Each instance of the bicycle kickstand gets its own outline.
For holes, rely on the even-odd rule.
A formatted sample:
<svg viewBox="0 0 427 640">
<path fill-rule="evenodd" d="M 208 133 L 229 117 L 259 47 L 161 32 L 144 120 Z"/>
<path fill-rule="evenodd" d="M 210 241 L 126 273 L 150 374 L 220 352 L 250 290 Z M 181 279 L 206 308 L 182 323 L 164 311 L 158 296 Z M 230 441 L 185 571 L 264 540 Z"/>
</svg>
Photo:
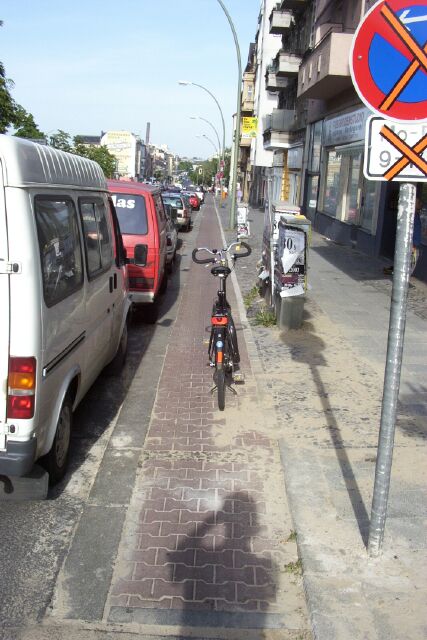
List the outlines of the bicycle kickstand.
<svg viewBox="0 0 427 640">
<path fill-rule="evenodd" d="M 238 395 L 237 392 L 231 385 L 227 384 L 226 385 L 229 390 L 230 388 L 230 390 L 234 395 Z M 213 394 L 217 389 L 218 388 L 216 384 L 210 391 L 211 394 Z"/>
</svg>

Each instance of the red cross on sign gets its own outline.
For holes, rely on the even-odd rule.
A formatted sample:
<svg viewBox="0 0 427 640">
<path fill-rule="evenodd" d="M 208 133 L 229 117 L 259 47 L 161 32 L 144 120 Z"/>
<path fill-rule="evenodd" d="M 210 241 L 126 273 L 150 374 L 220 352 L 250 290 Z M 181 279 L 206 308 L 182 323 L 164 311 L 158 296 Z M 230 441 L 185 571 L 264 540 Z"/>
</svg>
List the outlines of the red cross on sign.
<svg viewBox="0 0 427 640">
<path fill-rule="evenodd" d="M 350 68 L 355 88 L 364 103 L 382 117 L 404 122 L 418 120 L 427 120 L 427 0 L 380 0 L 368 12 L 356 31 L 350 56 Z"/>
</svg>

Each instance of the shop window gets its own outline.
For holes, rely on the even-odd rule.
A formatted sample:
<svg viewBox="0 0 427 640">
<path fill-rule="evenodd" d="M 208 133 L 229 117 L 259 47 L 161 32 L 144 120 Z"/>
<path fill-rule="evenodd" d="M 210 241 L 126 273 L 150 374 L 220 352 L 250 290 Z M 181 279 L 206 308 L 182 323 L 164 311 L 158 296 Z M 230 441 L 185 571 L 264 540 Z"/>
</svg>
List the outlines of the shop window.
<svg viewBox="0 0 427 640">
<path fill-rule="evenodd" d="M 323 198 L 323 212 L 337 218 L 337 213 L 340 201 L 341 190 L 340 187 L 341 179 L 340 181 L 341 174 L 342 156 L 334 151 L 329 151 L 327 155 L 325 180 Z"/>
<path fill-rule="evenodd" d="M 356 225 L 360 225 L 360 214 L 362 179 L 362 149 L 332 149 L 326 152 L 324 176 L 322 182 L 321 210 L 325 213 L 334 217 L 343 222 Z"/>
<path fill-rule="evenodd" d="M 374 228 L 373 230 L 376 209 L 377 193 L 377 182 L 365 180 L 364 183 L 361 207 L 360 227 L 373 234 Z"/>
<path fill-rule="evenodd" d="M 356 155 L 351 155 L 348 159 L 349 169 L 348 178 L 347 195 L 343 213 L 343 221 L 353 224 L 358 224 L 359 218 L 361 179 L 361 152 Z"/>
</svg>

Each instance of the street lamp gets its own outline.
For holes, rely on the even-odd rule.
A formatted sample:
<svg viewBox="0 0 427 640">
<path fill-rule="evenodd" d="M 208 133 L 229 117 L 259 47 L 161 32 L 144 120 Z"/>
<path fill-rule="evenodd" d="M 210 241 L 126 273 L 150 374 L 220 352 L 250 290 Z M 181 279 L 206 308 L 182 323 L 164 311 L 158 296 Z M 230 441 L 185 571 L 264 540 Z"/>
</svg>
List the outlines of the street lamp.
<svg viewBox="0 0 427 640">
<path fill-rule="evenodd" d="M 212 97 L 216 104 L 219 110 L 221 117 L 223 133 L 222 156 L 222 163 L 224 168 L 225 140 L 225 124 L 222 110 L 218 101 L 216 97 L 204 86 L 190 81 L 181 80 L 177 82 L 179 85 L 186 86 L 190 85 L 199 87 L 208 93 Z"/>
<path fill-rule="evenodd" d="M 205 134 L 200 134 L 202 135 L 196 135 L 196 137 L 200 138 L 202 137 L 206 139 L 211 143 L 215 150 L 219 158 L 220 154 L 219 149 L 215 144 L 214 141 Z"/>
<path fill-rule="evenodd" d="M 190 119 L 194 120 L 198 119 L 203 121 L 210 125 L 211 127 L 214 131 L 215 132 L 218 143 L 218 150 L 222 149 L 221 148 L 221 146 L 218 133 L 217 130 L 213 124 L 208 120 L 202 117 L 198 116 L 190 116 Z"/>
<path fill-rule="evenodd" d="M 226 15 L 232 31 L 236 49 L 238 68 L 237 102 L 237 104 L 234 137 L 234 151 L 232 171 L 232 186 L 231 199 L 232 197 L 230 216 L 230 228 L 234 228 L 236 221 L 236 205 L 237 169 L 240 140 L 241 116 L 241 91 L 242 73 L 240 49 L 235 28 L 230 16 L 222 0 L 217 0 Z"/>
</svg>

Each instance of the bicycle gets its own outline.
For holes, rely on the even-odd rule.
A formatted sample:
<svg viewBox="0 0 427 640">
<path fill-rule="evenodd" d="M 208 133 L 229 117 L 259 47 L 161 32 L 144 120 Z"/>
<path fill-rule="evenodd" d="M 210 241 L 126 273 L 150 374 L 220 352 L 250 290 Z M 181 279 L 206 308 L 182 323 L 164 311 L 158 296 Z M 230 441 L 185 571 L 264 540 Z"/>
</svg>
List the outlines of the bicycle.
<svg viewBox="0 0 427 640">
<path fill-rule="evenodd" d="M 214 383 L 211 393 L 217 392 L 219 410 L 223 411 L 225 407 L 225 392 L 227 387 L 236 395 L 231 383 L 244 381 L 241 373 L 237 373 L 240 361 L 240 357 L 236 332 L 230 306 L 226 296 L 226 281 L 232 270 L 228 265 L 230 261 L 233 267 L 236 260 L 250 255 L 251 249 L 249 245 L 241 240 L 230 244 L 226 249 L 210 249 L 203 247 L 194 249 L 192 253 L 192 260 L 198 264 L 215 264 L 211 269 L 212 275 L 219 278 L 219 288 L 213 305 L 211 317 L 211 328 L 208 351 L 209 363 L 215 370 L 213 375 Z M 205 251 L 211 254 L 213 258 L 198 259 L 196 254 L 201 251 Z M 231 254 L 232 247 L 235 247 L 235 252 Z M 242 246 L 246 251 L 241 253 Z"/>
</svg>

